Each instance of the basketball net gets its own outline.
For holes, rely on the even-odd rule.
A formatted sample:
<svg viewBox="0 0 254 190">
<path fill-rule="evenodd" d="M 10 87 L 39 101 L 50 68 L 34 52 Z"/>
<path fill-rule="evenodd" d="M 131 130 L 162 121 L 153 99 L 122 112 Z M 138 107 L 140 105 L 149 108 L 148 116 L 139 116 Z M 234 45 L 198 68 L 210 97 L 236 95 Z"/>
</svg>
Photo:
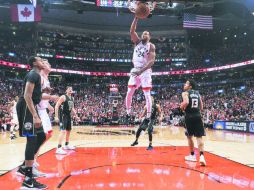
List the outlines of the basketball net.
<svg viewBox="0 0 254 190">
<path fill-rule="evenodd" d="M 33 5 L 36 9 L 37 4 L 37 0 L 30 0 L 30 1 Z"/>
<path fill-rule="evenodd" d="M 139 1 L 135 0 L 128 0 L 128 4 L 127 4 L 129 9 L 132 13 L 136 13 L 135 12 L 137 8 L 137 4 L 138 6 Z M 152 12 L 156 6 L 156 1 L 149 1 L 145 2 L 141 2 L 144 3 L 150 10 L 150 12 Z"/>
</svg>

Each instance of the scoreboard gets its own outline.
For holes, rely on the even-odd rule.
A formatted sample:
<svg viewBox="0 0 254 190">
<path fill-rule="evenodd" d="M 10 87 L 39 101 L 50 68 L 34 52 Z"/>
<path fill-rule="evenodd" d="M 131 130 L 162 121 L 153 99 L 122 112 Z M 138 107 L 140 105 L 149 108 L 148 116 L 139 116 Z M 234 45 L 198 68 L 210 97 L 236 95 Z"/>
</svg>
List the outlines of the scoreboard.
<svg viewBox="0 0 254 190">
<path fill-rule="evenodd" d="M 128 6 L 127 7 L 128 1 L 126 0 L 96 0 L 96 5 L 100 7 L 112 7 L 123 8 L 127 8 Z"/>
</svg>

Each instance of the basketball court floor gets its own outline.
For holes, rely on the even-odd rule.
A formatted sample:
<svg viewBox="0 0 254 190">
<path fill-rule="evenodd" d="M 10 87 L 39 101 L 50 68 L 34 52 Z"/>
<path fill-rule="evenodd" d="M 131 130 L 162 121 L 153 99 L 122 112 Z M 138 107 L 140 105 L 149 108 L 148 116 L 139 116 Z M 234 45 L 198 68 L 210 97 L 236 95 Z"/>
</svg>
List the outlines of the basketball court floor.
<svg viewBox="0 0 254 190">
<path fill-rule="evenodd" d="M 45 144 L 38 159 L 40 165 L 39 170 L 48 174 L 46 177 L 37 180 L 48 185 L 50 189 L 55 190 L 59 189 L 63 190 L 96 189 L 100 190 L 109 189 L 139 189 L 154 190 L 160 189 L 205 190 L 221 190 L 254 189 L 254 135 L 239 133 L 211 130 L 207 130 L 207 135 L 205 138 L 205 146 L 206 150 L 205 154 L 207 165 L 206 167 L 200 166 L 198 162 L 186 162 L 183 157 L 189 154 L 183 128 L 179 127 L 155 128 L 153 144 L 155 149 L 149 151 L 145 149 L 148 144 L 148 135 L 144 133 L 140 138 L 139 144 L 135 147 L 129 147 L 135 138 L 135 128 L 119 127 L 89 127 L 85 126 L 72 129 L 71 144 L 78 148 L 74 151 L 68 151 L 68 155 L 55 155 L 55 148 L 57 144 L 58 131 L 55 127 L 53 136 L 51 140 Z M 16 175 L 17 168 L 22 162 L 24 158 L 25 139 L 21 138 L 11 141 L 7 132 L 0 134 L 0 190 L 16 190 L 20 188 L 23 178 Z M 198 155 L 197 149 L 195 154 Z"/>
</svg>

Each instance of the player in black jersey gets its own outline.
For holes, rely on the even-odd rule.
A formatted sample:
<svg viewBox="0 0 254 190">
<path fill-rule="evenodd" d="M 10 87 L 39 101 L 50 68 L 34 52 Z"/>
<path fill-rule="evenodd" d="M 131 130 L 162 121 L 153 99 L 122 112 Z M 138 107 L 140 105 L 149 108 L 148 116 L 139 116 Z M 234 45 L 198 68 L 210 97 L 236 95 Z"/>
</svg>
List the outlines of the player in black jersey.
<svg viewBox="0 0 254 190">
<path fill-rule="evenodd" d="M 200 160 L 199 158 L 200 165 L 205 166 L 206 162 L 204 156 L 204 143 L 202 137 L 203 136 L 205 136 L 205 132 L 203 124 L 201 114 L 202 109 L 203 111 L 203 103 L 201 97 L 199 93 L 196 89 L 196 85 L 195 81 L 191 80 L 186 81 L 186 82 L 184 86 L 184 91 L 182 94 L 183 102 L 182 102 L 180 107 L 185 113 L 186 135 L 187 137 L 191 155 L 185 157 L 185 160 L 190 161 L 197 161 L 194 152 L 194 143 L 192 137 L 195 136 L 197 140 L 198 148 L 200 152 Z"/>
<path fill-rule="evenodd" d="M 159 123 L 161 123 L 162 119 L 162 113 L 160 105 L 155 103 L 154 100 L 153 96 L 152 99 L 152 105 L 151 120 L 147 125 L 143 119 L 143 121 L 140 125 L 136 133 L 136 140 L 130 145 L 133 146 L 134 146 L 138 144 L 138 140 L 143 129 L 144 132 L 148 127 L 149 143 L 149 147 L 148 145 L 147 150 L 151 150 L 153 149 L 152 142 L 153 125 L 155 124 L 157 117 L 159 117 Z M 142 112 L 141 118 L 145 117 L 146 115 L 147 109 L 145 105 L 144 110 L 143 114 Z"/>
<path fill-rule="evenodd" d="M 16 107 L 19 124 L 19 130 L 20 136 L 26 136 L 27 140 L 25 154 L 25 159 L 24 166 L 19 167 L 18 173 L 25 175 L 24 181 L 23 181 L 21 189 L 45 189 L 48 187 L 40 183 L 35 180 L 33 174 L 33 166 L 35 153 L 39 150 L 38 149 L 45 139 L 45 135 L 43 129 L 41 125 L 41 121 L 39 117 L 36 109 L 36 105 L 40 102 L 42 97 L 41 86 L 41 82 L 40 71 L 44 68 L 44 64 L 41 58 L 32 56 L 28 61 L 32 69 L 25 77 L 24 82 L 23 92 L 17 103 Z"/>
<path fill-rule="evenodd" d="M 71 113 L 73 112 L 75 116 L 76 117 L 77 117 L 76 110 L 75 112 L 74 105 L 74 99 L 72 96 L 73 92 L 72 87 L 68 86 L 66 89 L 66 94 L 61 96 L 56 104 L 55 109 L 55 121 L 58 123 L 60 120 L 60 129 L 61 131 L 59 137 L 59 141 L 58 146 L 56 152 L 56 154 L 67 154 L 67 152 L 62 149 L 62 142 L 65 135 L 66 140 L 64 148 L 66 150 L 72 150 L 76 148 L 70 145 L 69 144 L 70 133 L 72 129 L 72 122 Z M 59 121 L 59 109 L 62 104 L 61 117 Z"/>
</svg>

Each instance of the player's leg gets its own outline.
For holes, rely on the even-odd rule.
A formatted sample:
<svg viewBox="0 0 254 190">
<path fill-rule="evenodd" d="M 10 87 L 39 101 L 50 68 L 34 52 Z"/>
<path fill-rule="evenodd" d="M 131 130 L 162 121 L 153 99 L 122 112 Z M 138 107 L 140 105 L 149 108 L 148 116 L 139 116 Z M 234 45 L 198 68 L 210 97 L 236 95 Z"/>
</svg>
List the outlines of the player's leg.
<svg viewBox="0 0 254 190">
<path fill-rule="evenodd" d="M 136 137 L 135 141 L 130 145 L 133 146 L 138 145 L 138 140 L 140 136 L 143 129 L 140 127 L 139 127 L 136 133 Z"/>
<path fill-rule="evenodd" d="M 38 182 L 34 179 L 33 168 L 34 158 L 36 150 L 38 134 L 37 133 L 37 129 L 34 129 L 33 123 L 33 119 L 32 115 L 26 105 L 24 100 L 22 101 L 17 103 L 17 110 L 19 123 L 20 129 L 20 134 L 22 137 L 22 131 L 24 130 L 28 130 L 28 126 L 32 126 L 32 131 L 34 131 L 34 134 L 29 135 L 26 137 L 27 139 L 25 151 L 25 166 L 19 168 L 20 171 L 22 170 L 22 172 L 23 173 L 19 172 L 20 173 L 24 175 L 25 177 L 23 181 L 21 189 L 28 189 L 32 187 L 35 189 L 45 189 L 48 187 L 47 186 Z"/>
<path fill-rule="evenodd" d="M 10 134 L 10 139 L 12 140 L 16 138 L 16 136 L 14 130 L 16 126 L 13 120 L 11 121 Z"/>
<path fill-rule="evenodd" d="M 148 128 L 149 144 L 149 147 L 148 145 L 147 150 L 152 150 L 153 148 L 152 144 L 153 134 L 153 127 L 154 121 L 152 121 L 147 125 L 149 125 Z"/>
<path fill-rule="evenodd" d="M 67 119 L 64 115 L 61 119 L 60 124 L 60 131 L 58 139 L 58 146 L 56 150 L 56 154 L 60 154 L 64 155 L 68 153 L 62 149 L 62 143 L 64 139 L 64 138 L 66 135 Z"/>
<path fill-rule="evenodd" d="M 144 121 L 144 124 L 148 126 L 148 125 L 150 121 L 152 106 L 152 101 L 151 94 L 152 82 L 151 73 L 150 71 L 146 71 L 140 76 L 141 80 L 141 84 L 143 92 L 145 97 L 146 103 L 147 112 L 145 113 L 147 113 L 146 117 Z"/>
<path fill-rule="evenodd" d="M 197 138 L 197 143 L 200 155 L 199 161 L 200 163 L 200 165 L 205 166 L 206 164 L 204 153 L 204 142 L 202 136 L 206 136 L 204 127 L 201 117 L 197 117 L 195 123 L 195 132 L 194 136 L 198 137 Z"/>
<path fill-rule="evenodd" d="M 185 156 L 185 160 L 190 161 L 197 161 L 196 158 L 194 151 L 194 144 L 193 137 L 194 133 L 193 126 L 194 128 L 193 123 L 193 121 L 191 119 L 187 118 L 185 118 L 186 129 L 185 134 L 187 138 L 190 154 L 191 155 Z"/>
<path fill-rule="evenodd" d="M 126 107 L 127 115 L 130 115 L 131 111 L 132 100 L 133 94 L 134 94 L 137 87 L 137 81 L 138 83 L 137 79 L 138 80 L 137 76 L 133 76 L 131 75 L 129 80 L 128 83 L 128 88 L 125 101 Z"/>
<path fill-rule="evenodd" d="M 65 146 L 64 147 L 65 150 L 74 150 L 75 148 L 76 147 L 72 146 L 69 144 L 70 140 L 70 136 L 72 128 L 71 116 L 70 118 L 69 116 L 66 129 L 66 130 Z"/>
</svg>

